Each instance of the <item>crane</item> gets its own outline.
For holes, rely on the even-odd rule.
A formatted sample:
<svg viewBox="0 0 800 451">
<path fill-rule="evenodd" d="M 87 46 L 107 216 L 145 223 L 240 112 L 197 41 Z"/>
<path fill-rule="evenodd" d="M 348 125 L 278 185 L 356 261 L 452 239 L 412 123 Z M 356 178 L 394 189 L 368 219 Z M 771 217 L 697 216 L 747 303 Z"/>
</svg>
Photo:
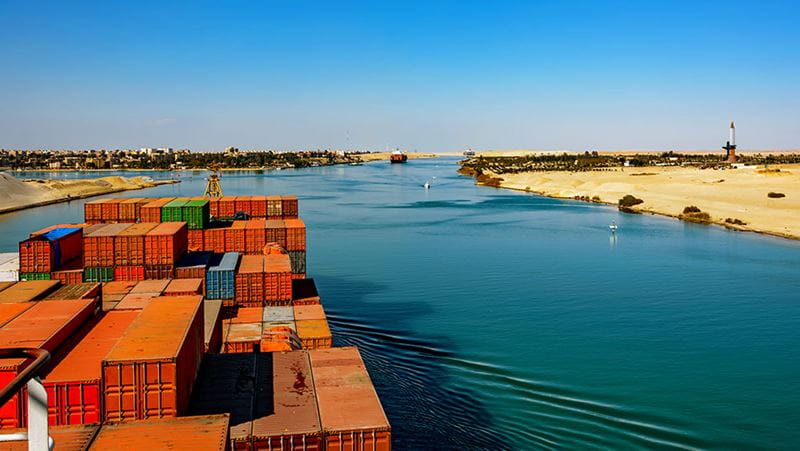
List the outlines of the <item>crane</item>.
<svg viewBox="0 0 800 451">
<path fill-rule="evenodd" d="M 204 194 L 203 197 L 222 197 L 223 193 L 220 182 L 220 177 L 219 172 L 220 168 L 219 164 L 211 164 L 209 168 L 212 173 L 208 178 Z"/>
</svg>

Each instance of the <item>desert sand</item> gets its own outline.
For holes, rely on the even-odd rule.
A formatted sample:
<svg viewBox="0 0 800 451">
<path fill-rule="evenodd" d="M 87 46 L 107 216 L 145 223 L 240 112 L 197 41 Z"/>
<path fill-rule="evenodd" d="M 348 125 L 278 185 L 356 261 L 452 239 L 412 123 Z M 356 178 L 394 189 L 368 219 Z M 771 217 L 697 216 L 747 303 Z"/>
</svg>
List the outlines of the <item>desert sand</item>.
<svg viewBox="0 0 800 451">
<path fill-rule="evenodd" d="M 171 180 L 161 181 L 154 181 L 148 177 L 129 177 L 113 176 L 90 179 L 68 180 L 20 180 L 6 173 L 0 172 L 0 213 L 2 213 L 76 199 L 124 191 L 141 189 L 176 182 Z"/>
<path fill-rule="evenodd" d="M 562 198 L 573 198 L 577 196 L 588 198 L 598 197 L 601 202 L 615 204 L 625 195 L 630 194 L 645 201 L 632 209 L 636 211 L 678 217 L 686 206 L 695 206 L 710 215 L 712 223 L 738 229 L 792 238 L 800 240 L 800 165 L 770 166 L 769 171 L 761 167 L 719 170 L 677 167 L 616 168 L 605 171 L 571 172 L 530 172 L 515 174 L 501 174 L 501 187 L 538 193 L 546 196 Z M 784 193 L 784 198 L 773 198 L 767 197 L 769 192 Z M 742 220 L 744 225 L 725 223 L 727 218 Z"/>
</svg>

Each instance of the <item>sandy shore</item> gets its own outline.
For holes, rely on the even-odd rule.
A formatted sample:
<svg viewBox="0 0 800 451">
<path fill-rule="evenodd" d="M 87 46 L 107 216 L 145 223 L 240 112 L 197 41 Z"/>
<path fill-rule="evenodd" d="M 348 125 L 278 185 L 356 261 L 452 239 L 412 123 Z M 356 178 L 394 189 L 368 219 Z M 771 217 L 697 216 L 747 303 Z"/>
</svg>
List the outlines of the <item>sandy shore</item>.
<svg viewBox="0 0 800 451">
<path fill-rule="evenodd" d="M 504 188 L 534 192 L 550 197 L 567 198 L 581 197 L 586 198 L 598 197 L 600 202 L 616 204 L 622 196 L 629 194 L 645 201 L 632 208 L 637 211 L 679 217 L 686 206 L 695 206 L 710 215 L 712 223 L 734 228 L 796 239 L 800 239 L 800 165 L 771 166 L 769 171 L 759 168 L 718 170 L 675 167 L 651 167 L 614 169 L 607 171 L 573 172 L 533 172 L 499 175 L 503 180 L 499 185 Z M 771 198 L 766 195 L 771 192 L 786 194 L 784 198 Z M 740 225 L 726 223 L 726 218 L 737 219 L 746 224 Z M 781 172 L 774 172 L 779 167 Z"/>
<path fill-rule="evenodd" d="M 178 183 L 178 181 L 170 180 L 154 181 L 148 177 L 129 177 L 113 176 L 90 179 L 62 180 L 20 180 L 6 173 L 0 173 L 0 214 L 18 210 L 89 197 L 125 191 L 142 189 L 165 184 Z"/>
<path fill-rule="evenodd" d="M 381 152 L 379 153 L 375 153 L 352 155 L 354 157 L 360 158 L 361 162 L 382 161 L 388 161 L 392 152 Z M 439 155 L 431 153 L 416 153 L 412 152 L 406 154 L 409 160 L 413 159 L 430 158 L 435 158 L 439 156 Z"/>
</svg>

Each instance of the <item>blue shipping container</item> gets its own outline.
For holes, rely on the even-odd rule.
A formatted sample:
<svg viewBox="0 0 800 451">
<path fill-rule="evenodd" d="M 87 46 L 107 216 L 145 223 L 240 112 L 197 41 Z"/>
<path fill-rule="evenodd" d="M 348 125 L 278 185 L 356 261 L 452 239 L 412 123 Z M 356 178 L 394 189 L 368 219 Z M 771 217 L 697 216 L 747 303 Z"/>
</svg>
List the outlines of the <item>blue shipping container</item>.
<svg viewBox="0 0 800 451">
<path fill-rule="evenodd" d="M 213 258 L 206 275 L 206 298 L 210 299 L 227 300 L 233 299 L 235 294 L 235 272 L 237 268 L 240 254 L 236 252 L 224 253 L 221 258 Z"/>
</svg>

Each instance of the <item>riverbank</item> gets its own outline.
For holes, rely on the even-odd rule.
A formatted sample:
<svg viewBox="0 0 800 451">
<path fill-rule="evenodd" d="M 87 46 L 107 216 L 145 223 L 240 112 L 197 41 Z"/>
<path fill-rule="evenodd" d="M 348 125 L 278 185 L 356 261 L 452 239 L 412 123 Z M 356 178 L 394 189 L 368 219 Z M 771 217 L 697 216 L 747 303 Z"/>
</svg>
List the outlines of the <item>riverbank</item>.
<svg viewBox="0 0 800 451">
<path fill-rule="evenodd" d="M 549 197 L 586 200 L 616 205 L 622 196 L 631 195 L 644 201 L 629 208 L 632 212 L 656 214 L 719 225 L 738 230 L 756 232 L 800 240 L 800 165 L 781 165 L 768 168 L 761 167 L 720 170 L 679 167 L 657 167 L 619 168 L 596 171 L 573 172 L 559 171 L 526 172 L 497 174 L 484 172 L 480 184 L 535 193 Z M 693 205 L 709 217 L 686 216 L 683 209 Z"/>
<path fill-rule="evenodd" d="M 361 162 L 384 161 L 389 161 L 391 152 L 380 152 L 378 153 L 354 154 L 351 156 L 359 158 Z M 405 154 L 409 160 L 416 159 L 438 158 L 440 155 L 435 154 L 431 153 L 415 153 L 407 153 Z"/>
<path fill-rule="evenodd" d="M 155 181 L 147 177 L 138 176 L 134 177 L 111 176 L 92 179 L 60 180 L 21 180 L 5 173 L 0 173 L 0 214 L 57 203 L 126 191 L 143 189 L 166 184 L 180 183 L 176 180 L 163 180 Z"/>
</svg>

